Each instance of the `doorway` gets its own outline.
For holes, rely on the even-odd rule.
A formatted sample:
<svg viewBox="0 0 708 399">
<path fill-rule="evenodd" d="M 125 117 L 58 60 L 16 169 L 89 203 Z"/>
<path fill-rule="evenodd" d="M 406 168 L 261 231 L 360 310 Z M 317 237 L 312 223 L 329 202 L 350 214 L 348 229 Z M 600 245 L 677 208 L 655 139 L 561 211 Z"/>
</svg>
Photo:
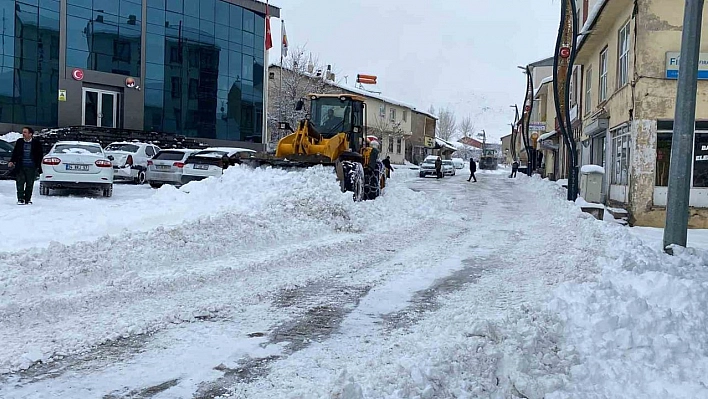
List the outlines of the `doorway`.
<svg viewBox="0 0 708 399">
<path fill-rule="evenodd" d="M 82 97 L 82 125 L 87 126 L 107 127 L 112 128 L 117 127 L 117 123 L 119 107 L 119 92 L 87 88 L 83 88 Z"/>
</svg>

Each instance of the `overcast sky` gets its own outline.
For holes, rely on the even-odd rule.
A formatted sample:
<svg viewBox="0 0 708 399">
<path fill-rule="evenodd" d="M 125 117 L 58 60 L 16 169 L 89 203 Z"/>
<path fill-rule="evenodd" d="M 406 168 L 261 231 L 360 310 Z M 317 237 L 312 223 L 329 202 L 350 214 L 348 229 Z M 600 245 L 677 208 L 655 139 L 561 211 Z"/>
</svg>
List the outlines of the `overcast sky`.
<svg viewBox="0 0 708 399">
<path fill-rule="evenodd" d="M 560 12 L 559 0 L 271 0 L 271 4 L 280 7 L 291 48 L 303 45 L 325 64 L 332 64 L 338 80 L 348 74 L 348 83 L 353 86 L 357 73 L 378 75 L 378 85 L 366 87 L 387 96 L 413 105 L 426 111 L 432 103 L 436 109 L 446 106 L 454 110 L 459 122 L 465 114 L 474 117 L 476 130 L 485 129 L 489 137 L 499 138 L 509 133 L 514 113 L 510 105 L 523 103 L 526 78 L 517 67 L 551 56 L 554 49 Z M 274 17 L 271 21 L 274 46 L 269 53 L 270 62 L 280 62 L 280 21 Z"/>
</svg>

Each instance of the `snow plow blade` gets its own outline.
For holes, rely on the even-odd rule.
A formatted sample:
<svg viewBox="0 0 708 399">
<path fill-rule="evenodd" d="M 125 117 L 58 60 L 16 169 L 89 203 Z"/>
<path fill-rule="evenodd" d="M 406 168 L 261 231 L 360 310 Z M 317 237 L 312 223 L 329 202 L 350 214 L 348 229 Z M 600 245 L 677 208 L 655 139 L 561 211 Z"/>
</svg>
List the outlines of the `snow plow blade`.
<svg viewBox="0 0 708 399">
<path fill-rule="evenodd" d="M 335 163 L 329 157 L 318 155 L 292 155 L 287 158 L 280 158 L 269 154 L 259 153 L 252 153 L 241 158 L 241 162 L 252 167 L 256 168 L 264 166 L 271 166 L 277 168 L 305 168 L 318 165 L 331 166 L 335 166 Z"/>
</svg>

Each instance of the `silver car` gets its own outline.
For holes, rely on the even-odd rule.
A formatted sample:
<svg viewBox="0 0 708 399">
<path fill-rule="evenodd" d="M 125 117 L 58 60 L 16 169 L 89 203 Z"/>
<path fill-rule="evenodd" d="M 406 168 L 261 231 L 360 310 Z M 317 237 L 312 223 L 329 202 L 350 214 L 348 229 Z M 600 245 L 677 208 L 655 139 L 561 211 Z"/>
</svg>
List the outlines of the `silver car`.
<svg viewBox="0 0 708 399">
<path fill-rule="evenodd" d="M 162 149 L 152 159 L 147 162 L 147 168 L 146 179 L 152 188 L 159 188 L 164 184 L 168 184 L 178 186 L 182 185 L 182 174 L 186 159 L 197 150 L 181 149 Z"/>
</svg>

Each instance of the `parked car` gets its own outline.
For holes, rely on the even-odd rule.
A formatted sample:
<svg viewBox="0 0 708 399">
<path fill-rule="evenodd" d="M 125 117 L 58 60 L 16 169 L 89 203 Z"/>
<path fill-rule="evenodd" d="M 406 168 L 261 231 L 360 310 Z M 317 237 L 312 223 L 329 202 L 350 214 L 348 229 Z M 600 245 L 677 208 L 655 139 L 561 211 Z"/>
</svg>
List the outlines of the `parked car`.
<svg viewBox="0 0 708 399">
<path fill-rule="evenodd" d="M 443 175 L 447 175 L 454 176 L 456 175 L 456 171 L 452 160 L 442 160 L 442 169 Z"/>
<path fill-rule="evenodd" d="M 73 141 L 60 141 L 53 145 L 48 154 L 43 157 L 42 164 L 42 172 L 40 176 L 40 195 L 49 195 L 52 189 L 72 189 L 101 190 L 104 197 L 112 197 L 114 173 L 111 161 L 107 157 L 100 145 L 96 143 Z"/>
<path fill-rule="evenodd" d="M 146 179 L 152 188 L 158 188 L 165 184 L 175 185 L 178 186 L 182 185 L 182 174 L 185 163 L 190 154 L 196 152 L 196 150 L 186 149 L 162 149 L 150 160 L 147 161 L 147 166 Z"/>
<path fill-rule="evenodd" d="M 224 170 L 229 167 L 240 163 L 240 157 L 248 153 L 255 153 L 254 150 L 243 148 L 235 148 L 216 147 L 205 149 L 192 154 L 186 160 L 182 176 L 182 183 L 185 184 L 192 181 L 196 181 L 211 177 L 217 177 L 222 175 Z"/>
<path fill-rule="evenodd" d="M 13 144 L 0 139 L 0 179 L 8 179 L 13 178 L 10 176 L 11 170 L 8 164 L 10 162 L 12 153 L 14 148 Z"/>
<path fill-rule="evenodd" d="M 452 158 L 453 166 L 454 164 L 455 169 L 463 169 L 464 167 L 465 162 L 464 161 L 462 158 Z"/>
<path fill-rule="evenodd" d="M 151 144 L 138 142 L 116 142 L 108 145 L 105 149 L 108 159 L 112 161 L 114 170 L 114 180 L 132 181 L 137 184 L 144 184 L 146 180 L 147 162 L 154 157 L 155 154 L 160 151 L 160 148 Z"/>
<path fill-rule="evenodd" d="M 419 177 L 425 177 L 431 175 L 435 176 L 436 174 L 435 165 L 435 161 L 440 157 L 432 155 L 428 155 L 420 165 L 419 172 Z"/>
</svg>

